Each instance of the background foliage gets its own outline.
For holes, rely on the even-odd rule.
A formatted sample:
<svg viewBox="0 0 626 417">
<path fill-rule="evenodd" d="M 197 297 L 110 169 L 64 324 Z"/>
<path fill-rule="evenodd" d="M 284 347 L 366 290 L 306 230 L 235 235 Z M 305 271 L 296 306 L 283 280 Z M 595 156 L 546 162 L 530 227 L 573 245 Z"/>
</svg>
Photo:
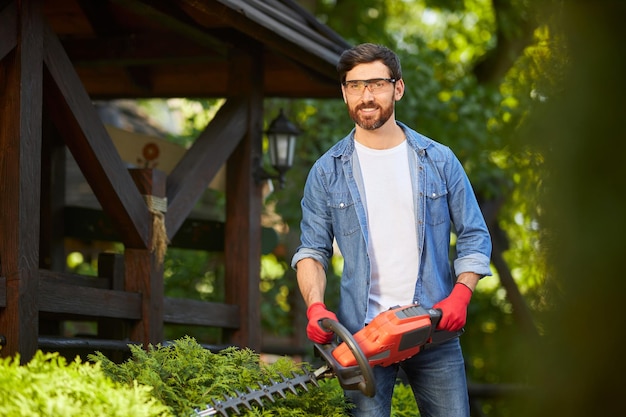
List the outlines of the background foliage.
<svg viewBox="0 0 626 417">
<path fill-rule="evenodd" d="M 566 58 L 560 39 L 560 26 L 549 8 L 557 3 L 524 1 L 494 2 L 483 0 L 453 1 L 402 1 L 367 0 L 358 2 L 316 2 L 314 11 L 320 18 L 352 43 L 371 42 L 384 44 L 397 51 L 403 64 L 403 77 L 408 90 L 396 107 L 396 117 L 428 136 L 451 147 L 463 164 L 482 203 L 497 203 L 498 207 L 493 235 L 502 243 L 506 263 L 533 317 L 531 325 L 541 332 L 543 312 L 548 308 L 544 286 L 546 276 L 545 257 L 539 224 L 542 208 L 539 199 L 545 174 L 544 157 L 536 143 L 527 140 L 521 133 L 529 118 L 541 109 L 547 99 L 558 93 Z M 518 372 L 519 353 L 529 349 L 534 339 L 523 331 L 507 293 L 499 281 L 498 270 L 495 277 L 483 279 L 473 299 L 469 314 L 467 333 L 462 337 L 471 381 L 492 383 L 525 382 L 525 374 Z M 283 239 L 291 245 L 283 261 L 287 265 L 297 242 L 299 215 L 299 201 L 304 180 L 314 160 L 353 128 L 342 101 L 276 101 L 268 103 L 268 115 L 275 113 L 278 107 L 285 107 L 305 132 L 298 145 L 297 164 L 288 174 L 288 186 L 270 196 L 291 234 Z M 336 304 L 337 278 L 330 281 L 328 305 Z M 286 276 L 290 291 L 297 292 L 293 272 L 287 269 Z M 338 260 L 336 273 L 340 274 L 342 263 Z"/>
<path fill-rule="evenodd" d="M 494 277 L 482 279 L 470 307 L 467 331 L 462 339 L 471 381 L 487 383 L 527 382 L 526 365 L 531 359 L 521 353 L 533 349 L 537 336 L 544 333 L 544 314 L 552 307 L 545 283 L 550 274 L 546 264 L 545 226 L 542 222 L 545 208 L 541 198 L 548 172 L 545 165 L 546 148 L 529 137 L 529 121 L 560 94 L 569 59 L 561 21 L 563 1 L 512 0 L 507 2 L 486 0 L 341 0 L 311 0 L 302 2 L 321 20 L 351 43 L 370 42 L 385 44 L 397 52 L 403 64 L 403 77 L 408 90 L 396 107 L 396 117 L 422 133 L 451 147 L 463 163 L 484 209 L 490 208 L 492 237 L 502 251 L 506 270 L 494 270 Z M 282 338 L 289 345 L 306 346 L 302 323 L 303 309 L 289 261 L 298 244 L 300 212 L 299 203 L 305 178 L 314 160 L 353 128 L 337 87 L 337 100 L 288 100 L 276 98 L 266 100 L 267 123 L 282 109 L 304 131 L 298 143 L 295 167 L 287 173 L 287 187 L 270 194 L 266 205 L 265 224 L 278 230 L 280 243 L 273 253 L 263 256 L 261 276 L 263 330 L 268 339 Z M 167 294 L 218 301 L 223 295 L 223 275 L 220 254 L 170 250 L 165 265 Z M 202 130 L 221 101 L 180 100 L 174 105 L 186 121 L 183 130 L 172 139 L 185 146 Z M 191 334 L 206 343 L 220 343 L 221 333 L 216 329 L 169 328 L 168 338 Z M 332 309 L 336 305 L 342 260 L 336 256 L 330 274 L 327 303 Z M 212 191 L 207 197 L 211 204 L 213 218 L 223 219 L 224 197 Z M 509 272 L 524 302 L 514 304 L 511 292 L 502 285 L 501 272 Z M 506 415 L 511 411 L 501 404 L 496 411 L 488 404 L 481 410 L 488 415 Z M 526 309 L 531 323 L 520 322 Z"/>
</svg>

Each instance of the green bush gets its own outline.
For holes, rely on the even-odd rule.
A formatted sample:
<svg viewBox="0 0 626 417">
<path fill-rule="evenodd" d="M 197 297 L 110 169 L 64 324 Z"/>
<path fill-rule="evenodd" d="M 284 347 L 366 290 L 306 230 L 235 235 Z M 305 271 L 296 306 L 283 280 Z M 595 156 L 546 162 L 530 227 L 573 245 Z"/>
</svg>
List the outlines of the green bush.
<svg viewBox="0 0 626 417">
<path fill-rule="evenodd" d="M 248 349 L 230 348 L 217 354 L 205 349 L 190 337 L 184 337 L 165 347 L 158 345 L 147 350 L 131 344 L 132 358 L 121 364 L 116 364 L 99 352 L 89 357 L 96 363 L 81 362 L 79 358 L 70 363 L 57 353 L 37 353 L 29 363 L 20 367 L 19 357 L 0 359 L 0 417 L 44 416 L 49 417 L 147 417 L 194 416 L 194 409 L 204 409 L 211 401 L 259 387 L 257 383 L 270 384 L 270 380 L 280 381 L 283 375 L 301 374 L 303 365 L 285 357 L 272 364 L 262 364 L 258 355 Z M 348 405 L 345 401 L 342 390 L 336 378 L 321 380 L 319 388 L 312 387 L 296 396 L 287 390 L 285 399 L 275 395 L 276 402 L 265 401 L 263 408 L 253 403 L 253 410 L 240 409 L 242 416 L 271 417 L 300 416 L 340 417 L 348 415 Z M 418 414 L 410 387 L 400 384 L 395 389 L 391 416 L 395 417 L 414 416 Z"/>
<path fill-rule="evenodd" d="M 203 409 L 214 400 L 236 395 L 237 391 L 246 392 L 248 388 L 257 389 L 258 383 L 271 384 L 270 380 L 281 381 L 281 375 L 291 376 L 293 372 L 302 374 L 301 366 L 290 359 L 285 357 L 272 364 L 261 363 L 259 355 L 248 349 L 229 348 L 219 353 L 213 353 L 199 345 L 193 338 L 184 337 L 167 346 L 152 346 L 147 350 L 137 346 L 131 346 L 131 358 L 121 364 L 116 364 L 99 352 L 89 358 L 100 363 L 105 373 L 115 381 L 131 386 L 136 383 L 153 387 L 152 395 L 163 403 L 169 406 L 173 414 L 179 416 L 192 416 L 195 409 Z M 336 379 L 320 381 L 320 388 L 311 387 L 308 392 L 303 392 L 296 396 L 288 391 L 285 399 L 276 396 L 276 402 L 265 401 L 262 408 L 253 403 L 253 409 L 239 408 L 243 416 L 303 416 L 338 417 L 347 415 L 347 406 L 342 391 Z"/>
<path fill-rule="evenodd" d="M 419 417 L 419 413 L 412 390 L 410 386 L 402 383 L 397 383 L 395 387 L 392 402 L 392 406 L 391 417 Z"/>
<path fill-rule="evenodd" d="M 151 388 L 134 383 L 124 385 L 114 382 L 104 374 L 98 364 L 83 363 L 78 359 L 67 364 L 67 360 L 56 353 L 43 353 L 39 350 L 30 362 L 23 366 L 19 364 L 20 360 L 19 356 L 0 359 L 0 416 L 9 417 L 43 416 L 48 417 L 103 417 L 167 417 L 171 415 L 167 407 L 150 395 Z"/>
</svg>

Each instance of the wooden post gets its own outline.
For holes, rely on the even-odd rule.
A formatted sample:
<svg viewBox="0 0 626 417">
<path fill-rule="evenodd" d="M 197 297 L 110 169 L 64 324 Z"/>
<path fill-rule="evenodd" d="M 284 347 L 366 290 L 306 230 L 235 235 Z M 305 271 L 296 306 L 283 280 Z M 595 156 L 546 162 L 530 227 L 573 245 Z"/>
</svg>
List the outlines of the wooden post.
<svg viewBox="0 0 626 417">
<path fill-rule="evenodd" d="M 98 276 L 109 280 L 111 290 L 124 291 L 124 256 L 114 253 L 100 253 L 98 259 Z M 100 317 L 97 321 L 98 328 L 97 331 L 98 337 L 102 339 L 123 340 L 128 340 L 129 336 L 129 321 L 124 319 L 106 318 Z M 124 355 L 118 351 L 111 351 L 107 356 L 116 362 L 121 363 L 124 359 Z"/>
<path fill-rule="evenodd" d="M 1 356 L 11 356 L 20 352 L 22 362 L 29 361 L 37 349 L 38 330 L 39 246 L 42 110 L 42 55 L 43 51 L 41 1 L 13 2 L 0 11 L 4 13 L 14 13 L 16 17 L 16 48 L 0 62 L 0 152 L 0 222 L 2 234 L 0 246 L 0 275 L 6 277 L 6 307 L 0 310 L 0 333 L 5 336 L 6 344 L 0 352 Z"/>
<path fill-rule="evenodd" d="M 229 73 L 232 80 L 228 90 L 248 98 L 248 119 L 247 132 L 244 137 L 228 160 L 226 193 L 227 218 L 225 232 L 225 262 L 226 280 L 225 287 L 227 303 L 239 305 L 240 323 L 241 327 L 232 333 L 230 342 L 243 347 L 248 347 L 259 352 L 261 347 L 260 295 L 261 215 L 262 204 L 261 187 L 256 184 L 253 175 L 255 159 L 262 153 L 263 109 L 263 97 L 262 93 L 263 75 L 261 59 L 262 47 L 258 44 L 256 48 L 251 47 L 248 51 L 234 51 Z"/>
<path fill-rule="evenodd" d="M 164 302 L 163 266 L 156 255 L 153 239 L 148 239 L 148 248 L 125 248 L 124 260 L 126 268 L 125 285 L 125 290 L 142 293 L 142 319 L 131 327 L 131 340 L 142 342 L 146 348 L 148 344 L 155 344 L 163 342 L 164 334 L 163 330 Z M 131 169 L 130 173 L 141 194 L 145 197 L 149 208 L 164 212 L 154 205 L 157 200 L 164 204 L 165 196 L 166 173 L 152 169 Z M 154 235 L 153 218 L 149 218 L 150 226 L 152 238 Z"/>
</svg>

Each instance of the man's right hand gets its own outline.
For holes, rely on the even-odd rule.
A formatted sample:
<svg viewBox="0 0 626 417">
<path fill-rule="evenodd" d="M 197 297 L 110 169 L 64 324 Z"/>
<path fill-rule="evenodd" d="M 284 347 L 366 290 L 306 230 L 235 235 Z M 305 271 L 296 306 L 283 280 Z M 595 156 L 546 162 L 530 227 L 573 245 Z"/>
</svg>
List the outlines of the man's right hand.
<svg viewBox="0 0 626 417">
<path fill-rule="evenodd" d="M 335 314 L 327 309 L 324 303 L 320 302 L 317 302 L 310 305 L 307 310 L 307 317 L 309 320 L 307 327 L 307 335 L 310 340 L 316 343 L 322 344 L 326 344 L 331 342 L 334 336 L 334 332 L 329 332 L 323 329 L 320 324 L 320 320 L 327 318 L 338 322 L 338 320 Z"/>
</svg>

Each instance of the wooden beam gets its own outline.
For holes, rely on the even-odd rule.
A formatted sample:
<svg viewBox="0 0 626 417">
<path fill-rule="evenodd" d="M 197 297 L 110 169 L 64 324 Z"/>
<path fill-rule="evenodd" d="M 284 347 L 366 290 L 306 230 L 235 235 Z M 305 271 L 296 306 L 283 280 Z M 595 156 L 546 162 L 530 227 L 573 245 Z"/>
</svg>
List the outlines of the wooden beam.
<svg viewBox="0 0 626 417">
<path fill-rule="evenodd" d="M 4 276 L 0 276 L 0 308 L 6 307 L 6 279 Z"/>
<path fill-rule="evenodd" d="M 67 261 L 64 244 L 64 221 L 63 214 L 66 192 L 66 169 L 67 151 L 63 142 L 44 108 L 43 113 L 42 136 L 42 152 L 41 165 L 42 175 L 41 194 L 40 198 L 41 202 L 40 230 L 39 234 L 40 244 L 40 257 L 39 268 L 48 269 L 60 271 L 65 270 Z"/>
<path fill-rule="evenodd" d="M 98 257 L 98 276 L 107 281 L 110 289 L 118 291 L 124 291 L 125 287 L 125 273 L 124 256 L 116 253 L 101 253 Z M 98 317 L 97 322 L 97 337 L 100 339 L 110 339 L 124 341 L 128 340 L 132 323 L 126 319 L 120 319 L 104 317 Z M 123 357 L 117 352 L 111 352 L 109 357 L 113 360 L 119 362 L 123 361 Z"/>
<path fill-rule="evenodd" d="M 163 342 L 163 310 L 164 290 L 162 276 L 162 268 L 155 268 L 154 255 L 145 249 L 133 249 L 127 248 L 124 253 L 125 273 L 125 291 L 138 293 L 141 300 L 141 312 L 137 322 L 132 326 L 130 336 L 131 340 L 141 342 L 146 346 Z"/>
<path fill-rule="evenodd" d="M 106 1 L 77 0 L 78 5 L 85 16 L 89 25 L 97 35 L 110 35 L 118 33 L 122 30 L 117 23 L 114 14 L 111 9 L 111 2 Z"/>
<path fill-rule="evenodd" d="M 12 2 L 3 9 L 0 9 L 0 61 L 12 50 L 14 49 L 17 44 L 17 29 L 16 6 L 16 2 Z"/>
<path fill-rule="evenodd" d="M 65 50 L 76 67 L 120 67 L 144 65 L 165 64 L 176 66 L 186 63 L 202 63 L 207 64 L 227 61 L 225 57 L 209 53 L 203 48 L 191 42 L 181 42 L 181 38 L 173 36 L 168 33 L 155 33 L 143 34 L 139 33 L 132 36 L 119 35 L 101 36 L 97 38 L 63 39 L 62 43 Z"/>
<path fill-rule="evenodd" d="M 222 56 L 227 56 L 230 45 L 225 44 L 221 39 L 218 39 L 209 34 L 205 29 L 199 26 L 190 20 L 184 21 L 180 13 L 175 12 L 179 9 L 163 11 L 146 1 L 134 0 L 112 0 L 119 6 L 135 13 L 142 18 L 149 19 L 202 46 L 208 48 L 215 53 Z"/>
<path fill-rule="evenodd" d="M 42 55 L 43 51 L 41 1 L 18 2 L 14 24 L 8 24 L 17 29 L 16 47 L 0 62 L 0 79 L 4 80 L 0 88 L 0 112 L 2 119 L 0 126 L 0 188 L 2 195 L 0 199 L 0 229 L 2 233 L 0 248 L 0 276 L 5 277 L 5 307 L 0 310 L 0 326 L 6 338 L 6 345 L 0 352 L 1 356 L 10 356 L 20 352 L 22 362 L 28 361 L 35 353 L 37 346 L 39 293 L 38 286 L 41 168 L 42 100 Z M 8 8 L 14 8 L 17 3 L 12 3 Z"/>
<path fill-rule="evenodd" d="M 105 38 L 111 35 L 122 34 L 129 38 L 128 30 L 118 23 L 112 10 L 110 2 L 96 2 L 89 0 L 79 0 L 80 7 L 83 11 L 90 25 L 100 38 Z M 149 75 L 150 71 L 147 67 L 135 65 L 125 68 L 129 78 L 138 88 L 148 91 L 152 89 Z"/>
<path fill-rule="evenodd" d="M 332 79 L 336 78 L 335 66 L 338 59 L 338 51 L 326 49 L 325 45 L 331 47 L 335 46 L 324 37 L 311 30 L 300 22 L 288 24 L 284 23 L 290 21 L 291 17 L 285 14 L 274 16 L 264 13 L 261 7 L 249 2 L 241 1 L 212 1 L 180 0 L 181 7 L 195 20 L 203 24 L 211 24 L 217 18 L 225 24 L 232 27 L 269 48 L 279 52 L 289 58 Z"/>
<path fill-rule="evenodd" d="M 208 185 L 238 144 L 245 132 L 247 123 L 247 113 L 245 100 L 239 99 L 229 99 L 218 111 L 213 119 L 170 173 L 167 180 L 168 214 L 166 218 L 166 230 L 170 239 L 175 235 Z"/>
<path fill-rule="evenodd" d="M 142 295 L 136 292 L 120 291 L 59 283 L 49 276 L 43 276 L 39 288 L 40 305 L 39 311 L 50 313 L 80 315 L 91 317 L 106 317 L 139 320 L 142 316 Z"/>
<path fill-rule="evenodd" d="M 226 303 L 240 305 L 240 328 L 231 334 L 231 342 L 240 346 L 245 346 L 259 352 L 261 348 L 260 291 L 261 221 L 262 198 L 261 187 L 255 183 L 253 173 L 262 151 L 263 101 L 263 93 L 261 89 L 263 76 L 262 47 L 258 45 L 250 45 L 250 51 L 233 51 L 231 72 L 234 80 L 229 87 L 234 93 L 245 97 L 247 116 L 242 123 L 246 130 L 246 134 L 227 162 L 226 203 L 226 234 L 225 261 Z"/>
<path fill-rule="evenodd" d="M 98 241 L 121 242 L 120 236 L 110 219 L 101 210 L 81 207 L 70 207 L 64 208 L 64 236 L 88 241 Z M 211 252 L 220 252 L 224 250 L 224 223 L 219 221 L 187 218 L 171 240 L 169 247 L 199 250 Z"/>
<path fill-rule="evenodd" d="M 111 287 L 111 279 L 102 277 L 89 276 L 65 272 L 60 272 L 43 269 L 39 269 L 40 279 L 48 282 L 61 284 L 69 286 L 84 287 L 103 289 L 116 289 Z"/>
<path fill-rule="evenodd" d="M 196 300 L 165 297 L 164 321 L 171 324 L 194 325 L 203 326 L 218 327 L 230 329 L 237 329 L 240 325 L 240 319 L 239 306 L 221 303 L 207 302 Z"/>
<path fill-rule="evenodd" d="M 142 90 L 129 79 L 124 68 L 116 65 L 105 66 L 106 62 L 94 62 L 86 66 L 76 66 L 76 70 L 88 91 L 94 99 L 113 99 L 123 97 L 143 98 L 148 97 L 162 98 L 167 97 L 210 97 L 221 98 L 231 96 L 228 86 L 230 76 L 226 63 L 213 60 L 209 63 L 191 62 L 182 59 L 174 65 L 165 64 L 152 66 L 151 79 L 152 91 Z M 268 60 L 274 62 L 267 65 L 264 82 L 265 97 L 303 98 L 329 98 L 342 99 L 338 80 L 330 83 L 311 76 L 292 62 L 290 66 L 284 63 L 285 58 L 268 53 Z M 134 64 L 129 60 L 128 64 Z"/>
<path fill-rule="evenodd" d="M 164 252 L 160 253 L 159 248 L 166 238 L 157 224 L 163 225 L 164 220 L 162 211 L 157 204 L 149 203 L 152 211 L 150 215 L 151 223 L 150 241 L 147 248 L 143 249 L 126 248 L 124 252 L 124 262 L 125 266 L 124 287 L 126 291 L 140 293 L 142 298 L 141 319 L 133 325 L 130 331 L 131 340 L 143 342 L 146 349 L 149 344 L 156 344 L 164 341 L 163 323 L 164 283 L 163 270 L 163 260 Z M 151 169 L 132 169 L 131 174 L 134 181 L 141 194 L 151 200 L 165 200 L 165 183 L 166 174 L 162 171 Z"/>
<path fill-rule="evenodd" d="M 93 191 L 105 211 L 116 225 L 124 243 L 128 247 L 147 248 L 151 224 L 149 212 L 145 203 L 133 182 L 121 158 L 95 110 L 71 63 L 56 36 L 50 29 L 45 29 L 45 47 L 44 61 L 47 67 L 44 99 L 55 125 L 61 134 Z"/>
</svg>

